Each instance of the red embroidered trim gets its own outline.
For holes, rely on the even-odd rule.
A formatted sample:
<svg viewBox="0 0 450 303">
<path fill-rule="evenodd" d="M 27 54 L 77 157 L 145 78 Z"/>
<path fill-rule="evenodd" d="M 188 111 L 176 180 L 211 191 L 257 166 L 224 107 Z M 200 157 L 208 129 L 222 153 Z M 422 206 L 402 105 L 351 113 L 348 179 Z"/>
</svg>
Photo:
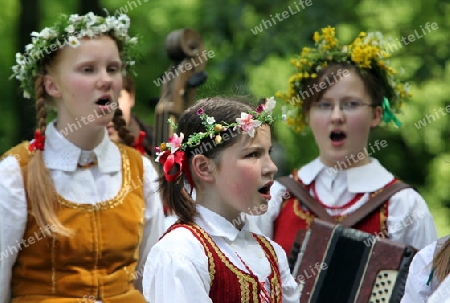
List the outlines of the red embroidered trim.
<svg viewBox="0 0 450 303">
<path fill-rule="evenodd" d="M 316 191 L 315 184 L 315 179 L 311 184 L 310 186 L 312 190 L 315 197 L 315 200 L 325 208 L 330 209 L 336 210 L 349 208 L 350 207 L 360 200 L 364 195 L 364 193 L 360 193 L 356 194 L 354 198 L 353 198 L 348 202 L 341 206 L 331 206 L 327 205 L 320 200 Z"/>
</svg>

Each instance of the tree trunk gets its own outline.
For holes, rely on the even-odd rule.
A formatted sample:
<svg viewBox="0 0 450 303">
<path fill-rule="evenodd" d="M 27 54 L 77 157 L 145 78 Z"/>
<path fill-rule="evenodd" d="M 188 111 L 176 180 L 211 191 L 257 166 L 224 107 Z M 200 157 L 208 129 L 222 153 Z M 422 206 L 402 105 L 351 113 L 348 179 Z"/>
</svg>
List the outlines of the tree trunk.
<svg viewBox="0 0 450 303">
<path fill-rule="evenodd" d="M 93 12 L 96 15 L 104 15 L 105 13 L 101 6 L 100 5 L 99 0 L 80 0 L 79 5 L 78 13 L 81 15 L 83 15 L 89 12 Z"/>
<path fill-rule="evenodd" d="M 18 21 L 19 22 L 18 31 L 18 52 L 23 52 L 25 48 L 25 45 L 31 43 L 30 33 L 33 31 L 38 31 L 39 23 L 39 16 L 40 12 L 39 8 L 40 0 L 20 0 L 20 13 Z M 36 128 L 36 121 L 35 100 L 31 99 L 25 99 L 21 93 L 17 98 L 16 107 L 16 111 L 18 119 L 18 130 L 15 140 L 18 143 L 24 140 L 29 140 L 33 138 L 34 129 Z M 15 92 L 19 91 L 18 81 L 16 81 L 14 86 Z"/>
</svg>

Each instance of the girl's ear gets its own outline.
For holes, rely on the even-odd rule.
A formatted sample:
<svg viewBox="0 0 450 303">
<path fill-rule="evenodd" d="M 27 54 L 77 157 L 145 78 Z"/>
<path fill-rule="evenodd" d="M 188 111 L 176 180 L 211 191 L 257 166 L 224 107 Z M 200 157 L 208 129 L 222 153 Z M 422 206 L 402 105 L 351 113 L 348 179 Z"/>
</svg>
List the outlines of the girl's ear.
<svg viewBox="0 0 450 303">
<path fill-rule="evenodd" d="M 210 159 L 203 155 L 199 154 L 200 155 L 195 155 L 192 160 L 192 171 L 195 176 L 200 180 L 207 183 L 213 183 L 215 179 L 214 174 L 216 167 L 215 163 Z"/>
<path fill-rule="evenodd" d="M 44 86 L 46 91 L 48 95 L 54 98 L 61 98 L 62 96 L 61 92 L 53 76 L 48 74 L 44 76 Z"/>
<path fill-rule="evenodd" d="M 376 106 L 373 111 L 373 115 L 371 123 L 371 127 L 375 127 L 379 125 L 380 124 L 383 112 L 381 106 Z"/>
</svg>

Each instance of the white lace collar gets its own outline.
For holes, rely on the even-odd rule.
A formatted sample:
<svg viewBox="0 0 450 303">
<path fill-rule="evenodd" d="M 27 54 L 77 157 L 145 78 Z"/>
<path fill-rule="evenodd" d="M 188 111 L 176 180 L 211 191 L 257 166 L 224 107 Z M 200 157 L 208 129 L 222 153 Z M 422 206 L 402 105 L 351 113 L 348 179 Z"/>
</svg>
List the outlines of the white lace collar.
<svg viewBox="0 0 450 303">
<path fill-rule="evenodd" d="M 103 173 L 111 173 L 121 171 L 121 156 L 118 147 L 110 139 L 105 128 L 104 136 L 100 144 L 95 147 L 92 151 L 84 151 L 69 141 L 56 130 L 54 126 L 54 121 L 48 124 L 45 135 L 46 135 L 45 143 L 44 156 L 45 163 L 48 169 L 72 172 L 77 170 L 77 163 L 84 164 L 97 160 L 99 171 Z"/>
</svg>

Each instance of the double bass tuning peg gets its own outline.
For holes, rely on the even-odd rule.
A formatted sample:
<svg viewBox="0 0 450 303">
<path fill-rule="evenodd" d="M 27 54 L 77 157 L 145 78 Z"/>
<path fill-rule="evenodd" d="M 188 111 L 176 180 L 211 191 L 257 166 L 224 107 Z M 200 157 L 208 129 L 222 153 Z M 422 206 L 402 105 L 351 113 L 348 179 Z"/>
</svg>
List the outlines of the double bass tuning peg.
<svg viewBox="0 0 450 303">
<path fill-rule="evenodd" d="M 186 58 L 191 58 L 200 55 L 204 48 L 202 39 L 199 33 L 192 29 L 185 28 L 174 31 L 170 33 L 166 39 L 166 50 L 170 60 L 175 61 L 181 61 Z"/>
</svg>

